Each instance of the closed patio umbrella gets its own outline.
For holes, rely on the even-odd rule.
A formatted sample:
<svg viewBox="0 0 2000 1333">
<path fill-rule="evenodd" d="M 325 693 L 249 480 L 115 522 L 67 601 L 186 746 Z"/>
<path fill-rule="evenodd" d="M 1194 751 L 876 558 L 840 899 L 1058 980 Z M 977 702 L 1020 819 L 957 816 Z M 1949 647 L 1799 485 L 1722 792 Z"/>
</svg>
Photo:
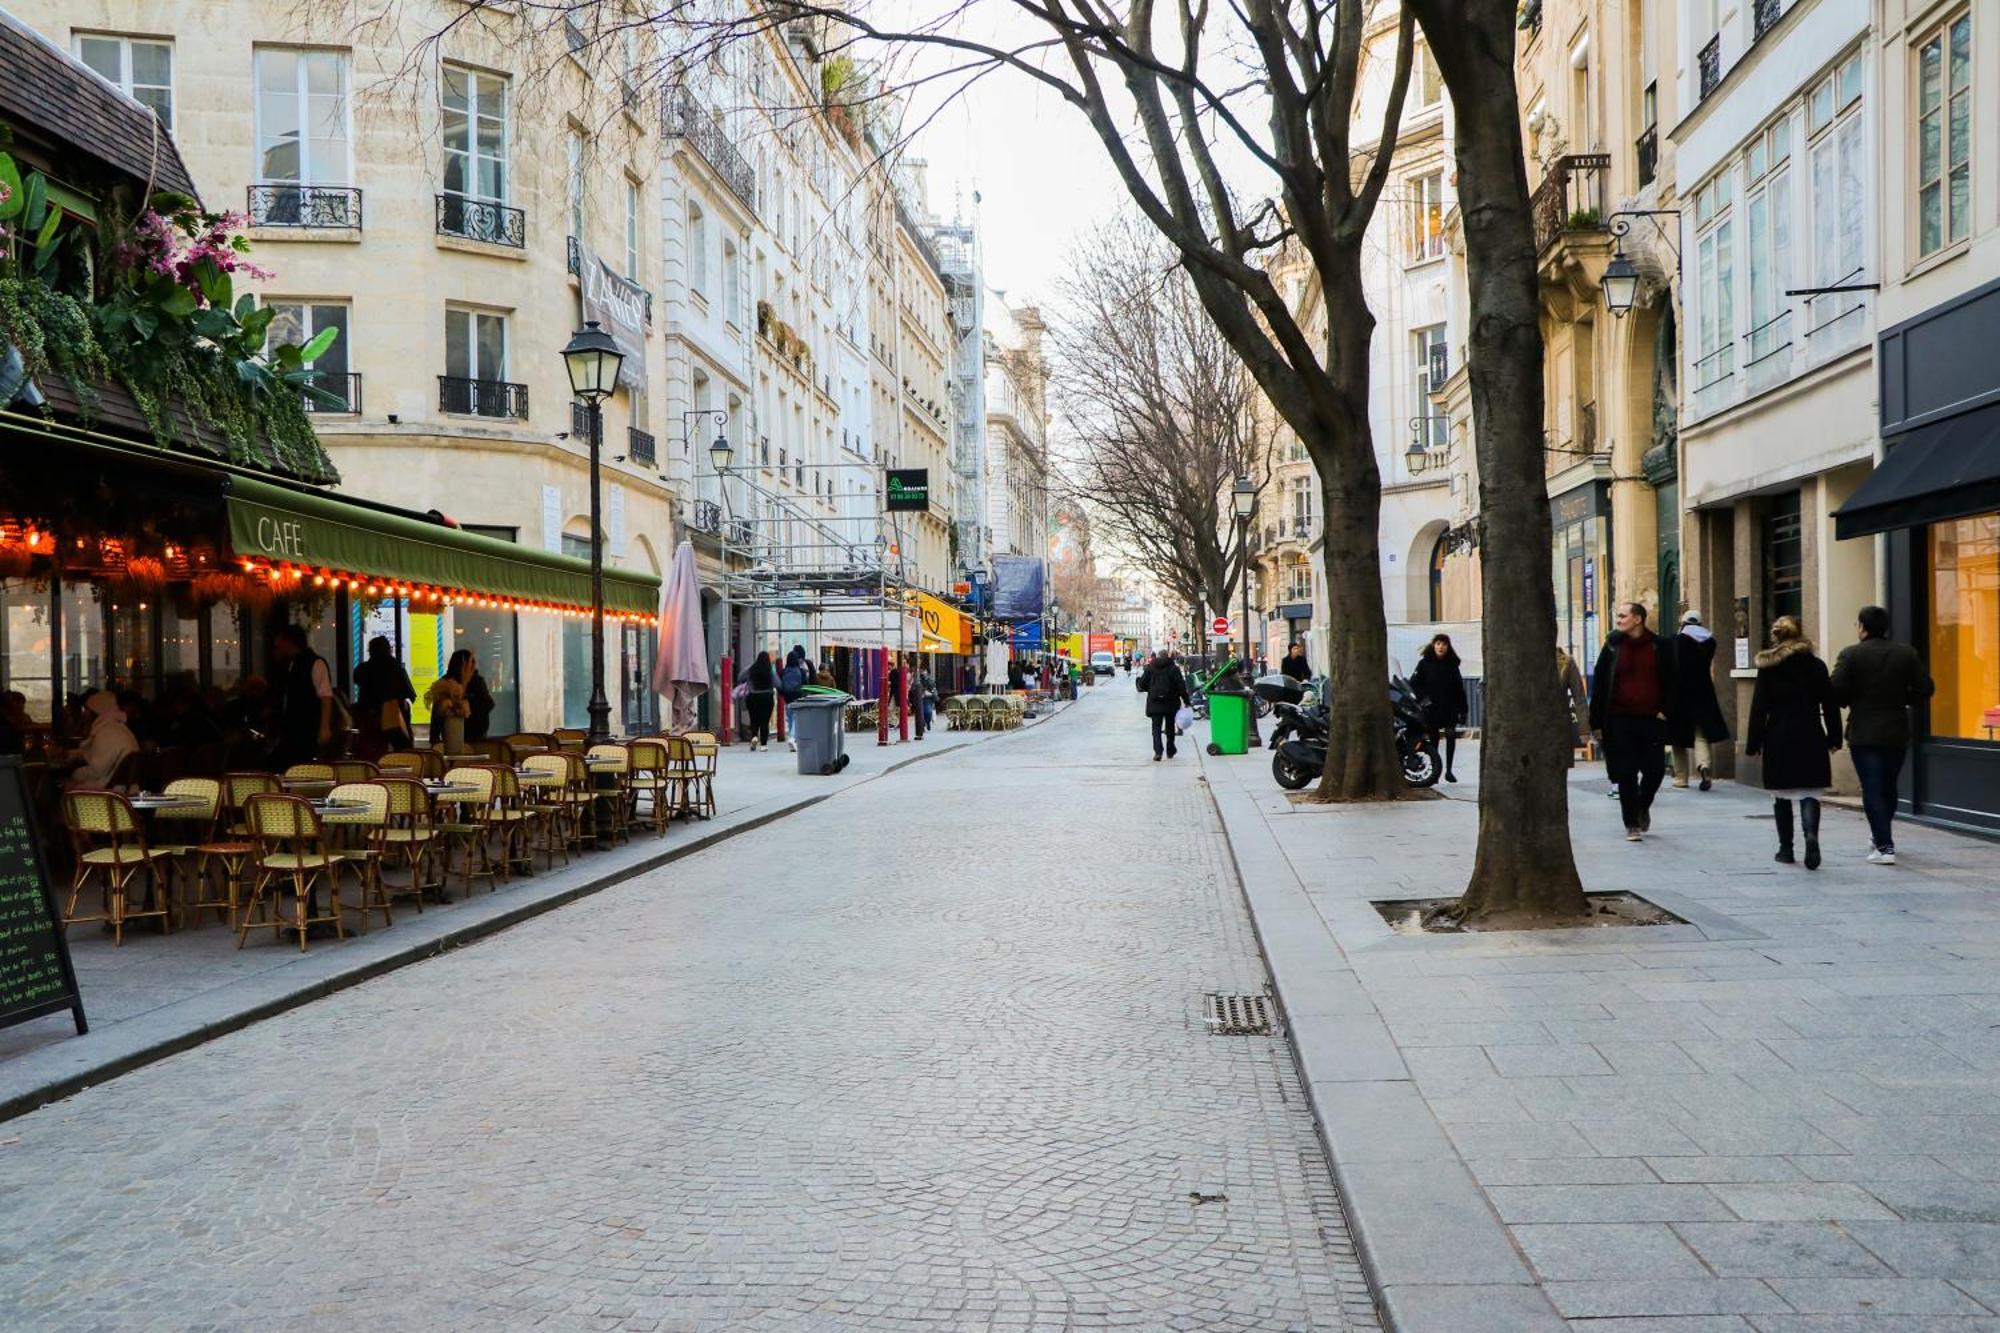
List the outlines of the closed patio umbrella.
<svg viewBox="0 0 2000 1333">
<path fill-rule="evenodd" d="M 671 730 L 686 731 L 694 725 L 696 700 L 709 686 L 705 632 L 702 620 L 700 588 L 695 556 L 691 543 L 685 539 L 678 545 L 665 583 L 659 617 L 659 644 L 652 682 L 655 692 L 669 701 Z"/>
</svg>

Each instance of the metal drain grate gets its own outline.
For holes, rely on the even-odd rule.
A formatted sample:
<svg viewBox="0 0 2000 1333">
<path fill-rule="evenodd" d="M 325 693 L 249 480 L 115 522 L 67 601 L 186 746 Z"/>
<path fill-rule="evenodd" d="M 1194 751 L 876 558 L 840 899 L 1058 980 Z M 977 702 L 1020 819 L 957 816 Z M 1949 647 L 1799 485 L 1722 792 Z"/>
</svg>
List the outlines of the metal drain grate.
<svg viewBox="0 0 2000 1333">
<path fill-rule="evenodd" d="M 1269 1035 L 1272 1030 L 1272 1013 L 1269 996 L 1262 994 L 1237 994 L 1207 993 L 1204 998 L 1206 1023 L 1213 1035 Z"/>
</svg>

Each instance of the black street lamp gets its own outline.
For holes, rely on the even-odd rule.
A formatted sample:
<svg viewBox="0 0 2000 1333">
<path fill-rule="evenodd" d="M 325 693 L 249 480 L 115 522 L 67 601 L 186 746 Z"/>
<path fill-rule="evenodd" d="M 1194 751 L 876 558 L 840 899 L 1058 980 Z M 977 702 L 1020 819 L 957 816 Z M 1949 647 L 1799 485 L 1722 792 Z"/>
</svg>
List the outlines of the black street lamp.
<svg viewBox="0 0 2000 1333">
<path fill-rule="evenodd" d="M 605 688 L 604 661 L 603 544 L 601 520 L 601 485 L 602 401 L 614 392 L 624 356 L 612 338 L 594 321 L 587 321 L 562 350 L 574 396 L 586 403 L 590 419 L 589 444 L 589 511 L 591 530 L 590 562 L 592 595 L 591 694 L 588 706 L 588 744 L 602 743 L 610 739 L 610 707 Z"/>
<path fill-rule="evenodd" d="M 1246 474 L 1238 477 L 1232 488 L 1231 498 L 1239 536 L 1239 574 L 1242 608 L 1242 667 L 1240 673 L 1247 689 L 1250 683 L 1250 641 L 1248 535 L 1250 521 L 1256 504 L 1258 488 Z M 1249 748 L 1262 748 L 1256 722 L 1256 712 L 1253 699 L 1248 705 L 1248 727 L 1247 744 Z"/>
</svg>

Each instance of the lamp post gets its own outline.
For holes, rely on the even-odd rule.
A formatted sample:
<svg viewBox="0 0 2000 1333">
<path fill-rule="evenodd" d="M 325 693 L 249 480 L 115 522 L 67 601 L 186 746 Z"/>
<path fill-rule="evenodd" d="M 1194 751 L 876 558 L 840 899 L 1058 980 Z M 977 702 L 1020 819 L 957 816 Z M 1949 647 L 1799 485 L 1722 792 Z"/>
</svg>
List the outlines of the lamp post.
<svg viewBox="0 0 2000 1333">
<path fill-rule="evenodd" d="M 734 646 L 731 634 L 731 610 L 728 599 L 728 581 L 725 573 L 719 580 L 720 589 L 718 603 L 721 649 L 718 659 L 718 686 L 708 696 L 715 700 L 715 730 L 720 746 L 730 746 L 735 729 L 733 693 Z M 690 418 L 709 414 L 716 420 L 718 432 L 709 449 L 712 465 L 717 477 L 717 541 L 726 544 L 721 516 L 727 509 L 727 478 L 732 458 L 732 448 L 724 430 L 728 414 L 720 411 L 696 410 L 683 413 L 684 444 L 691 437 Z"/>
<path fill-rule="evenodd" d="M 1241 639 L 1243 664 L 1241 673 L 1247 686 L 1249 682 L 1250 660 L 1249 570 L 1247 537 L 1250 519 L 1256 505 L 1257 488 L 1246 473 L 1238 477 L 1232 488 L 1231 497 L 1239 536 L 1239 576 L 1243 619 Z M 1262 748 L 1256 724 L 1256 712 L 1253 699 L 1248 706 L 1248 729 L 1247 744 L 1249 748 Z"/>
<path fill-rule="evenodd" d="M 592 637 L 591 642 L 591 694 L 588 706 L 588 744 L 607 742 L 610 736 L 610 707 L 605 689 L 604 660 L 603 547 L 601 520 L 601 456 L 602 429 L 601 402 L 615 390 L 624 354 L 595 321 L 588 321 L 574 334 L 562 353 L 574 395 L 587 404 L 590 421 L 589 460 L 589 511 L 591 530 Z"/>
</svg>

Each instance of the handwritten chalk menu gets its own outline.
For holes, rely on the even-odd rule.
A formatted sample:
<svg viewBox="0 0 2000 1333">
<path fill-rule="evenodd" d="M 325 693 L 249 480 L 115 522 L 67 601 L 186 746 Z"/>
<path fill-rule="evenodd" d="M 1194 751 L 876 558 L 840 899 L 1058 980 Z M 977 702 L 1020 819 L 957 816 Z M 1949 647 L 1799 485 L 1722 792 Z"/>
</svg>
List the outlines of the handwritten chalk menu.
<svg viewBox="0 0 2000 1333">
<path fill-rule="evenodd" d="M 69 1008 L 80 1035 L 88 1030 L 29 798 L 25 775 L 18 758 L 0 758 L 0 1027 Z"/>
</svg>

